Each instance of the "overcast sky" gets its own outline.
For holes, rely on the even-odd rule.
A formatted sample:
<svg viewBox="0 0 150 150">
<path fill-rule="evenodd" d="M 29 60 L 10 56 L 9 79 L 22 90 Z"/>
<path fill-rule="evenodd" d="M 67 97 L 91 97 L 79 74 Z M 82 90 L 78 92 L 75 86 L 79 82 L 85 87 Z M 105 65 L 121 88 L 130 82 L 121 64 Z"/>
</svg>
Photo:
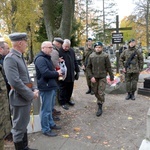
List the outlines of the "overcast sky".
<svg viewBox="0 0 150 150">
<path fill-rule="evenodd" d="M 133 3 L 133 0 L 114 0 L 114 3 L 118 4 L 117 5 L 119 18 L 120 22 L 125 16 L 129 16 L 133 11 L 135 6 Z M 100 0 L 92 0 L 95 6 L 96 7 L 102 9 L 102 2 L 104 1 Z M 107 3 L 107 0 L 105 0 L 105 3 Z"/>
<path fill-rule="evenodd" d="M 132 1 L 133 0 L 113 0 L 117 3 L 118 7 L 118 13 L 120 20 L 119 18 L 120 22 L 122 18 L 123 19 L 125 16 L 129 16 L 133 11 L 135 6 Z"/>
</svg>

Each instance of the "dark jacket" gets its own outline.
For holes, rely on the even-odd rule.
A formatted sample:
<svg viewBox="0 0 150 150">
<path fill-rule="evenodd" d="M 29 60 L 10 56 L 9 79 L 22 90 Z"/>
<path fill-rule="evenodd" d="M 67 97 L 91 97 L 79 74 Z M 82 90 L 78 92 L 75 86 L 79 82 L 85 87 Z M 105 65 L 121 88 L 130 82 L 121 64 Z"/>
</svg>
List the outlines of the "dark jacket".
<svg viewBox="0 0 150 150">
<path fill-rule="evenodd" d="M 36 57 L 34 61 L 36 71 L 37 81 L 38 89 L 41 91 L 47 91 L 55 89 L 59 88 L 58 87 L 56 80 L 58 79 L 59 75 L 57 71 L 55 71 L 53 64 L 51 60 L 51 56 L 47 55 L 43 52 L 41 51 Z"/>
<path fill-rule="evenodd" d="M 63 49 L 62 47 L 59 51 L 59 57 L 62 57 L 65 61 L 65 62 L 67 69 L 67 75 L 65 80 L 63 81 L 68 82 L 74 82 L 74 77 L 76 71 L 76 73 L 80 72 L 77 61 L 75 57 L 75 53 L 73 49 L 71 48 L 67 51 L 63 50 Z"/>
</svg>

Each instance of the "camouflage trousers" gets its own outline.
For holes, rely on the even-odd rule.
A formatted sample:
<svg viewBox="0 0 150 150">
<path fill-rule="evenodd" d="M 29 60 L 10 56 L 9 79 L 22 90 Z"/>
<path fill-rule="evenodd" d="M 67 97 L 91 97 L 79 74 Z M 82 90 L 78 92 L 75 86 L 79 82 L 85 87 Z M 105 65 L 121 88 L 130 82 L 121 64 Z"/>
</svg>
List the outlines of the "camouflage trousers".
<svg viewBox="0 0 150 150">
<path fill-rule="evenodd" d="M 127 92 L 135 92 L 137 89 L 138 77 L 139 79 L 139 73 L 126 73 L 125 76 L 126 88 Z"/>
<path fill-rule="evenodd" d="M 88 87 L 91 87 L 91 81 L 89 77 L 88 76 L 87 72 L 85 70 L 85 75 Z"/>
<path fill-rule="evenodd" d="M 105 93 L 104 93 L 106 86 L 106 78 L 101 78 L 103 79 L 96 79 L 96 83 L 91 83 L 92 87 L 92 89 L 94 92 L 95 96 L 97 99 L 97 103 L 103 104 L 105 100 Z"/>
<path fill-rule="evenodd" d="M 4 150 L 4 140 L 0 139 L 0 150 Z"/>
</svg>

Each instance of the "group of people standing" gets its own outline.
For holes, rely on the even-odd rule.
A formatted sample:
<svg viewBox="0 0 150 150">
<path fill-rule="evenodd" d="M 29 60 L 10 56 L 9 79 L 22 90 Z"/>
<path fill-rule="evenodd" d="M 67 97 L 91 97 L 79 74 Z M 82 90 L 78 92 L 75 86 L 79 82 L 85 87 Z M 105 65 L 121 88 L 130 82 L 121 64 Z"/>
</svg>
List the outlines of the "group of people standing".
<svg viewBox="0 0 150 150">
<path fill-rule="evenodd" d="M 85 49 L 83 63 L 83 69 L 85 72 L 86 77 L 87 81 L 87 86 L 88 84 L 89 90 L 85 93 L 88 94 L 94 92 L 96 99 L 97 97 L 98 110 L 96 114 L 96 116 L 100 116 L 102 113 L 102 106 L 105 100 L 104 93 L 106 86 L 106 77 L 108 73 L 113 84 L 113 82 L 114 78 L 109 57 L 107 53 L 103 52 L 103 44 L 102 42 L 98 42 L 94 44 L 94 50 L 92 47 L 92 39 L 88 37 L 87 42 L 87 48 Z M 136 47 L 136 43 L 135 39 L 131 39 L 128 43 L 128 48 L 124 49 L 120 55 L 119 63 L 121 68 L 125 75 L 126 89 L 127 93 L 126 100 L 135 100 L 135 91 L 137 90 L 137 86 L 139 75 L 143 68 L 144 61 L 143 60 L 143 56 L 140 50 Z"/>
<path fill-rule="evenodd" d="M 53 112 L 55 106 L 56 98 L 57 98 L 59 102 L 63 109 L 67 110 L 69 109 L 68 105 L 74 106 L 73 105 L 75 104 L 71 99 L 75 79 L 78 79 L 79 75 L 79 71 L 80 71 L 76 60 L 74 51 L 71 47 L 71 43 L 69 39 L 62 40 L 61 38 L 54 38 L 54 42 L 53 43 L 49 41 L 44 41 L 41 46 L 41 50 L 37 55 L 34 60 L 35 68 L 36 69 L 37 83 L 40 95 L 42 101 L 41 112 L 41 125 L 43 134 L 47 136 L 57 136 L 57 134 L 51 130 L 53 129 L 58 130 L 62 128 L 54 123 Z M 59 79 L 63 74 L 63 73 L 60 67 L 60 63 L 63 62 L 64 60 L 67 69 L 66 71 L 66 75 L 65 79 L 59 80 Z M 56 109 L 55 112 L 59 112 Z"/>
<path fill-rule="evenodd" d="M 7 82 L 10 86 L 9 97 L 9 103 L 11 107 L 12 119 L 12 127 L 11 132 L 13 136 L 13 140 L 16 150 L 29 150 L 28 143 L 27 130 L 27 126 L 29 122 L 30 117 L 31 104 L 34 98 L 36 100 L 40 95 L 41 103 L 41 109 L 40 113 L 42 133 L 47 136 L 57 136 L 57 134 L 51 130 L 58 130 L 62 128 L 56 125 L 54 121 L 54 116 L 62 113 L 55 109 L 55 103 L 57 98 L 63 109 L 67 110 L 70 108 L 67 106 L 74 106 L 75 104 L 71 99 L 74 84 L 74 80 L 78 80 L 80 71 L 76 60 L 74 51 L 71 47 L 71 43 L 69 39 L 62 40 L 61 38 L 54 38 L 53 43 L 49 41 L 44 41 L 41 45 L 41 51 L 37 55 L 34 60 L 35 67 L 36 71 L 37 81 L 37 87 L 33 85 L 31 80 L 29 74 L 23 55 L 27 47 L 27 33 L 13 33 L 9 35 L 12 44 L 12 48 L 5 58 L 3 62 L 3 69 L 6 76 Z M 66 76 L 59 81 L 60 77 L 64 77 L 64 71 L 60 67 L 60 63 L 65 62 L 65 67 L 67 68 L 65 71 Z M 0 46 L 2 50 L 2 46 L 0 45 Z"/>
<path fill-rule="evenodd" d="M 6 77 L 6 82 L 10 85 L 9 98 L 9 103 L 11 107 L 12 116 L 12 128 L 11 132 L 13 135 L 13 140 L 16 150 L 29 150 L 28 144 L 27 131 L 27 126 L 29 122 L 30 118 L 30 113 L 31 105 L 32 101 L 40 96 L 41 102 L 41 111 L 40 111 L 42 134 L 52 137 L 58 135 L 52 130 L 59 130 L 62 128 L 56 124 L 54 119 L 60 119 L 57 116 L 61 114 L 61 112 L 55 109 L 55 104 L 57 100 L 59 102 L 63 109 L 68 110 L 70 106 L 74 106 L 75 104 L 71 98 L 73 90 L 74 84 L 74 80 L 78 80 L 80 70 L 76 59 L 74 50 L 71 47 L 71 43 L 69 39 L 54 38 L 53 42 L 48 41 L 44 41 L 41 45 L 41 50 L 36 56 L 34 60 L 35 67 L 36 71 L 37 83 L 37 87 L 33 85 L 28 72 L 27 66 L 23 57 L 23 53 L 24 53 L 27 47 L 27 33 L 13 33 L 9 35 L 12 44 L 12 48 L 5 58 L 3 62 L 3 66 L 1 67 Z M 91 38 L 87 38 L 87 46 L 84 51 L 83 64 L 83 69 L 85 72 L 88 88 L 87 94 L 95 95 L 97 99 L 97 103 L 98 109 L 96 113 L 97 117 L 101 116 L 103 112 L 102 108 L 105 101 L 106 76 L 109 74 L 110 78 L 113 84 L 114 76 L 110 62 L 109 55 L 103 51 L 103 43 L 99 41 L 93 45 Z M 129 48 L 123 51 L 120 57 L 120 66 L 123 70 L 125 74 L 125 78 L 127 86 L 126 87 L 128 94 L 126 100 L 130 99 L 135 100 L 135 93 L 137 86 L 138 78 L 139 74 L 142 69 L 143 65 L 143 58 L 141 53 L 136 48 L 135 40 L 133 39 L 129 41 Z M 60 65 L 63 61 L 66 69 L 62 70 Z M 0 45 L 0 50 L 2 49 L 3 45 Z M 64 70 L 65 72 L 66 76 L 64 77 Z M 1 138 L 3 138 L 3 134 Z"/>
</svg>

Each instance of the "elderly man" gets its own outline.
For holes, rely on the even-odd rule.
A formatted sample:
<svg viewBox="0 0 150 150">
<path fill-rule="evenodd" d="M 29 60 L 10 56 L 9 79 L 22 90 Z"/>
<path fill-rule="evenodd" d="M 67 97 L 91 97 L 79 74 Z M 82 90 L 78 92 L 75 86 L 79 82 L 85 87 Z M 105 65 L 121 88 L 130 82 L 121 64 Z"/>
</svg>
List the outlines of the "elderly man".
<svg viewBox="0 0 150 150">
<path fill-rule="evenodd" d="M 59 62 L 62 61 L 60 57 L 59 59 L 59 50 L 62 46 L 63 42 L 63 39 L 59 37 L 55 37 L 53 43 L 53 51 L 51 53 L 51 59 L 55 69 L 58 70 L 60 69 Z M 56 98 L 54 99 L 53 106 L 54 104 L 53 109 L 53 117 L 54 121 L 58 121 L 61 119 L 56 115 L 60 115 L 61 113 L 62 112 L 55 109 L 54 108 L 56 101 L 60 102 L 59 101 L 59 88 L 56 93 Z M 58 83 L 59 85 L 59 82 Z"/>
<path fill-rule="evenodd" d="M 71 99 L 72 94 L 73 90 L 74 82 L 75 78 L 77 81 L 79 77 L 79 70 L 80 72 L 78 65 L 78 63 L 77 63 L 74 50 L 70 47 L 71 45 L 71 43 L 69 39 L 65 39 L 61 49 L 59 51 L 59 56 L 63 58 L 65 62 L 67 69 L 67 75 L 64 81 L 60 81 L 60 96 L 59 94 L 60 103 L 62 106 L 62 108 L 68 110 L 69 108 L 67 104 L 70 104 L 68 105 L 73 106 L 75 104 Z M 76 73 L 76 74 L 73 73 L 77 72 Z"/>
<path fill-rule="evenodd" d="M 53 104 L 56 93 L 56 91 L 58 87 L 56 80 L 58 79 L 58 77 L 62 75 L 60 70 L 56 71 L 53 66 L 53 64 L 51 60 L 51 56 L 50 55 L 53 49 L 53 46 L 51 42 L 47 41 L 44 41 L 41 46 L 41 50 L 36 57 L 34 61 L 36 70 L 37 82 L 38 88 L 40 92 L 41 102 L 42 100 L 41 113 L 41 122 L 42 132 L 44 135 L 54 137 L 52 136 L 57 136 L 57 133 L 53 132 L 52 133 L 52 129 L 58 130 L 62 128 L 58 126 L 57 126 L 54 121 L 52 115 Z"/>
<path fill-rule="evenodd" d="M 59 61 L 60 63 L 59 58 L 59 49 L 62 47 L 63 41 L 64 40 L 58 37 L 56 37 L 55 39 L 54 37 L 53 46 L 53 51 L 51 53 L 51 59 L 55 68 L 59 67 Z"/>
<path fill-rule="evenodd" d="M 27 47 L 27 34 L 25 33 L 13 33 L 9 35 L 9 36 L 12 43 L 12 48 L 9 54 L 5 57 L 4 62 L 4 68 L 7 79 L 11 87 L 11 90 L 9 94 L 9 99 L 12 110 L 13 120 L 12 118 L 13 125 L 12 129 L 13 139 L 15 145 L 15 149 L 18 150 L 28 150 L 27 128 L 30 118 L 30 112 L 32 100 L 37 98 L 38 96 L 38 90 L 34 90 L 33 86 L 32 85 L 31 80 L 29 76 L 28 70 L 23 57 L 23 53 L 24 53 Z"/>
</svg>

